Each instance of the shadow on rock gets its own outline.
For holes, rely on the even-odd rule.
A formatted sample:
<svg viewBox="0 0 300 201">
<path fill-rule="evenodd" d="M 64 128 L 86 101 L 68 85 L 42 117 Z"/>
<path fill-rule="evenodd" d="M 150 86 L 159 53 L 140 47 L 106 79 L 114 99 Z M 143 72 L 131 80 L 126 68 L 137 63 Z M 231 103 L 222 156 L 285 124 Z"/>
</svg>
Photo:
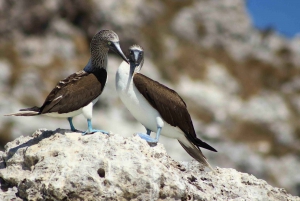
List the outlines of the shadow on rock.
<svg viewBox="0 0 300 201">
<path fill-rule="evenodd" d="M 14 156 L 15 153 L 20 149 L 25 148 L 24 151 L 25 152 L 31 146 L 37 144 L 44 139 L 47 138 L 51 137 L 53 135 L 58 133 L 63 135 L 68 132 L 73 132 L 68 129 L 61 129 L 59 128 L 55 130 L 41 130 L 43 129 L 38 130 L 34 133 L 33 133 L 31 137 L 24 137 L 24 141 L 23 143 L 19 140 L 17 140 L 15 144 L 18 145 L 14 147 L 9 149 L 7 152 L 7 157 L 5 158 L 2 157 L 2 161 L 0 161 L 0 169 L 2 169 L 6 167 L 6 166 L 5 162 L 7 161 Z"/>
</svg>

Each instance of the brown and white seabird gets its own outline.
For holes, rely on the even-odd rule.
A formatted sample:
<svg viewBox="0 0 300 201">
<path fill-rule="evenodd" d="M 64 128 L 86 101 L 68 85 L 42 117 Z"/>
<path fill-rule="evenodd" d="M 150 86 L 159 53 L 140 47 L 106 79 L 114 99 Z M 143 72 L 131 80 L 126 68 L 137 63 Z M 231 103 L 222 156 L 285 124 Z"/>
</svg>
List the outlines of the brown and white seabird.
<svg viewBox="0 0 300 201">
<path fill-rule="evenodd" d="M 102 30 L 95 34 L 91 41 L 90 46 L 91 57 L 88 63 L 83 70 L 77 72 L 58 82 L 55 88 L 49 94 L 41 107 L 35 107 L 23 109 L 16 113 L 7 115 L 5 116 L 26 116 L 45 115 L 53 117 L 58 117 L 67 118 L 69 122 L 72 131 L 77 131 L 72 122 L 72 118 L 82 113 L 87 118 L 88 130 L 82 134 L 97 132 L 98 131 L 108 134 L 108 132 L 101 130 L 96 130 L 92 128 L 92 122 L 91 124 L 93 106 L 98 100 L 103 90 L 107 80 L 107 63 L 108 51 L 112 50 L 118 54 L 126 62 L 128 62 L 119 45 L 119 38 L 117 34 L 110 30 Z"/>
<path fill-rule="evenodd" d="M 181 145 L 187 152 L 191 156 L 199 162 L 204 164 L 213 170 L 200 149 L 200 147 L 216 152 L 215 149 L 197 137 L 191 118 L 186 105 L 182 98 L 173 90 L 139 73 L 143 65 L 144 59 L 144 51 L 140 46 L 134 45 L 129 48 L 129 65 L 126 61 L 121 63 L 116 74 L 116 87 L 118 94 L 122 101 L 135 118 L 146 128 L 148 134 L 138 133 L 141 138 L 151 143 L 155 143 L 158 142 L 160 134 L 164 135 L 164 136 L 177 139 Z M 156 132 L 156 138 L 154 139 L 150 137 L 151 131 Z"/>
</svg>

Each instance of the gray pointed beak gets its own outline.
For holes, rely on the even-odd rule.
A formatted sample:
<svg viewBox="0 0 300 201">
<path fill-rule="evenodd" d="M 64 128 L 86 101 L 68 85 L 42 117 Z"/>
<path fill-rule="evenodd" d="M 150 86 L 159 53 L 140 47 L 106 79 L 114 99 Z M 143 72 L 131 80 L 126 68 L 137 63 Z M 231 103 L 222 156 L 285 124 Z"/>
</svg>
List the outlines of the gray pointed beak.
<svg viewBox="0 0 300 201">
<path fill-rule="evenodd" d="M 120 46 L 119 42 L 115 42 L 110 45 L 110 49 L 112 50 L 120 56 L 122 57 L 122 59 L 128 63 L 129 63 L 128 59 L 127 58 L 122 51 L 120 47 Z"/>
<path fill-rule="evenodd" d="M 134 52 L 134 58 L 136 67 L 137 66 L 139 65 L 139 52 Z"/>
<path fill-rule="evenodd" d="M 130 75 L 132 76 L 134 72 L 136 65 L 134 63 L 130 63 Z"/>
</svg>

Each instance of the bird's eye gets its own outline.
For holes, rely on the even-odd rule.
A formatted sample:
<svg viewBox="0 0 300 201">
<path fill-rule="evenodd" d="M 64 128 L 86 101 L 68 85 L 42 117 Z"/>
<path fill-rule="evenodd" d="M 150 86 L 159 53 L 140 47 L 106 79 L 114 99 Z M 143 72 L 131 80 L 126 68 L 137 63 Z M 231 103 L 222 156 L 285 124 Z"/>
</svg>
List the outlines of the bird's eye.
<svg viewBox="0 0 300 201">
<path fill-rule="evenodd" d="M 109 40 L 108 45 L 111 45 L 111 42 Z"/>
</svg>

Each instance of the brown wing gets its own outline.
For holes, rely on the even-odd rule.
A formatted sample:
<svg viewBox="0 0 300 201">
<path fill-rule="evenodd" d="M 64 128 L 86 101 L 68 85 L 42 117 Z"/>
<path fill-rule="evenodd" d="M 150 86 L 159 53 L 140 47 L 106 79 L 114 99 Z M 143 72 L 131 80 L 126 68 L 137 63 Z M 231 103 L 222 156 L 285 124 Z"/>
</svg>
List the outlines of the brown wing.
<svg viewBox="0 0 300 201">
<path fill-rule="evenodd" d="M 107 73 L 105 69 L 100 69 L 92 73 L 88 73 L 84 71 L 80 71 L 71 75 L 65 79 L 59 82 L 57 85 L 50 93 L 47 97 L 42 107 L 41 106 L 40 114 L 50 113 L 54 112 L 61 113 L 66 113 L 77 110 L 87 105 L 101 94 L 107 79 Z"/>
<path fill-rule="evenodd" d="M 193 125 L 191 118 L 188 111 L 185 103 L 181 97 L 173 90 L 139 73 L 134 75 L 133 80 L 136 87 L 139 91 L 146 99 L 150 103 L 152 107 L 156 109 L 167 123 L 175 127 L 179 127 L 185 134 L 188 139 L 196 145 L 213 151 L 217 151 L 209 145 L 197 138 Z"/>
</svg>

